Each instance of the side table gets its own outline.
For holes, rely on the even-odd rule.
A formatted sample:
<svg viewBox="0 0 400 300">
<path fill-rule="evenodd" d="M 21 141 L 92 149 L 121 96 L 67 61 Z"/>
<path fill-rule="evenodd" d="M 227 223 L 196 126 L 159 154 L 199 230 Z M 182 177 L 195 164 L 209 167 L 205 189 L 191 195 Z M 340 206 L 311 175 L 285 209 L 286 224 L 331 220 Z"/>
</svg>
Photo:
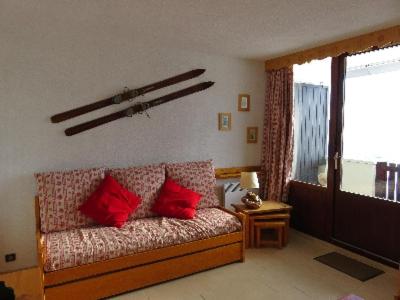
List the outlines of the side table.
<svg viewBox="0 0 400 300">
<path fill-rule="evenodd" d="M 254 245 L 254 221 L 258 219 L 269 219 L 278 218 L 284 215 L 290 215 L 290 211 L 292 210 L 292 206 L 281 202 L 267 200 L 263 202 L 262 207 L 255 209 L 251 209 L 247 208 L 244 204 L 232 204 L 236 211 L 244 214 L 245 218 L 245 222 L 246 248 L 253 247 Z M 287 243 L 287 236 L 284 238 L 286 239 L 285 244 Z"/>
</svg>

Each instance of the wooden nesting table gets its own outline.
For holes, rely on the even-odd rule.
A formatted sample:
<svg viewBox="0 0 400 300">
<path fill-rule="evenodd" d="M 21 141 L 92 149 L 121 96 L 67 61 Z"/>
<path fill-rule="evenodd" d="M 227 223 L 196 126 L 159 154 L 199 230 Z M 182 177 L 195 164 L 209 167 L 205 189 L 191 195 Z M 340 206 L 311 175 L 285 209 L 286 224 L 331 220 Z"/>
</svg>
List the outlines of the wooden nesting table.
<svg viewBox="0 0 400 300">
<path fill-rule="evenodd" d="M 245 214 L 245 224 L 246 248 L 254 247 L 254 224 L 255 220 L 260 219 L 273 219 L 278 218 L 283 215 L 290 215 L 290 211 L 292 210 L 292 206 L 281 202 L 267 200 L 263 202 L 261 207 L 257 209 L 251 209 L 247 208 L 244 204 L 232 204 L 236 211 Z M 287 235 L 286 233 L 284 244 L 287 244 Z M 287 230 L 288 228 L 288 221 L 287 223 Z"/>
</svg>

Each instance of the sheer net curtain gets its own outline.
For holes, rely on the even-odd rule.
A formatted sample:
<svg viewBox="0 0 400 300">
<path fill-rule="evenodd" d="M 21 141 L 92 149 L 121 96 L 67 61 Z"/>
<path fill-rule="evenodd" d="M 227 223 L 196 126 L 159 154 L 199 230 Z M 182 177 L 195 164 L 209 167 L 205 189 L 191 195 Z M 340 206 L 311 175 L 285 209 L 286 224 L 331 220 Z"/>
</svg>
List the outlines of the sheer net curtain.
<svg viewBox="0 0 400 300">
<path fill-rule="evenodd" d="M 285 201 L 287 197 L 288 185 L 290 179 L 293 157 L 293 71 L 292 66 L 280 69 L 267 71 L 266 92 L 262 153 L 261 168 L 263 175 L 260 190 L 261 194 L 266 200 Z"/>
</svg>

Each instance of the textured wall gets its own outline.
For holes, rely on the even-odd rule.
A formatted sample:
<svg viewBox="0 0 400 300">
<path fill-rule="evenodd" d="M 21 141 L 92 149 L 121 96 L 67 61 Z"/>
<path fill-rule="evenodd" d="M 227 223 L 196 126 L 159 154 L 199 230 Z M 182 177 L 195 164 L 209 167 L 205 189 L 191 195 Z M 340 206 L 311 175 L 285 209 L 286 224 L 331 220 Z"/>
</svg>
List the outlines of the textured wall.
<svg viewBox="0 0 400 300">
<path fill-rule="evenodd" d="M 12 11 L 2 10 L 0 21 L 0 104 L 0 272 L 35 265 L 36 261 L 33 199 L 35 192 L 33 173 L 39 171 L 107 166 L 111 167 L 137 165 L 167 161 L 184 161 L 213 158 L 217 167 L 224 167 L 259 164 L 260 158 L 260 144 L 246 144 L 246 126 L 262 126 L 262 118 L 264 91 L 264 78 L 263 63 L 164 47 L 155 40 L 141 41 L 119 37 L 118 28 L 86 28 L 77 23 L 59 24 L 55 17 L 49 15 L 49 19 L 34 17 L 24 10 Z M 215 85 L 208 90 L 155 108 L 150 111 L 151 120 L 142 115 L 124 119 L 73 137 L 66 137 L 62 131 L 67 127 L 122 108 L 129 104 L 113 107 L 59 124 L 50 124 L 49 117 L 53 114 L 107 97 L 127 86 L 136 87 L 186 71 L 193 68 L 207 68 L 206 73 L 193 81 L 174 87 L 176 89 L 205 80 L 216 81 Z M 233 119 L 232 132 L 219 132 L 217 128 L 217 112 L 232 112 Z M 242 92 L 249 93 L 252 98 L 252 109 L 250 113 L 237 112 L 237 95 Z M 17 262 L 4 264 L 4 253 L 17 252 Z M 142 100 L 149 100 L 174 89 L 167 89 L 144 96 Z"/>
</svg>

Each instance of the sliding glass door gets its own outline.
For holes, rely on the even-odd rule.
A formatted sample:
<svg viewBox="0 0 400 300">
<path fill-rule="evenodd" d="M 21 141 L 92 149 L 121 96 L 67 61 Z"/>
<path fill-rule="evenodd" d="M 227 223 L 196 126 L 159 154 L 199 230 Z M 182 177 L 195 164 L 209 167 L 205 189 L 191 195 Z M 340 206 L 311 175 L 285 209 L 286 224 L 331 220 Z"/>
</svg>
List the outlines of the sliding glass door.
<svg viewBox="0 0 400 300">
<path fill-rule="evenodd" d="M 294 206 L 292 224 L 296 228 L 319 238 L 332 241 L 388 262 L 400 261 L 400 73 L 400 46 L 351 55 L 344 55 L 294 66 L 294 161 L 289 193 L 289 202 Z"/>
<path fill-rule="evenodd" d="M 340 57 L 337 62 L 339 84 L 336 104 L 338 108 L 336 117 L 337 123 L 336 136 L 338 137 L 333 151 L 334 201 L 333 237 L 338 241 L 363 250 L 395 261 L 400 258 L 400 137 L 399 133 L 400 109 L 400 47 L 393 47 L 354 55 Z"/>
<path fill-rule="evenodd" d="M 295 209 L 292 220 L 292 226 L 298 229 L 323 239 L 329 239 L 331 235 L 327 235 L 326 221 L 329 217 L 327 213 L 328 184 L 327 180 L 328 160 L 328 151 L 330 124 L 331 88 L 331 57 L 321 60 L 317 60 L 301 65 L 293 66 L 294 78 L 294 153 L 292 172 L 292 180 L 290 185 L 289 200 Z"/>
</svg>

